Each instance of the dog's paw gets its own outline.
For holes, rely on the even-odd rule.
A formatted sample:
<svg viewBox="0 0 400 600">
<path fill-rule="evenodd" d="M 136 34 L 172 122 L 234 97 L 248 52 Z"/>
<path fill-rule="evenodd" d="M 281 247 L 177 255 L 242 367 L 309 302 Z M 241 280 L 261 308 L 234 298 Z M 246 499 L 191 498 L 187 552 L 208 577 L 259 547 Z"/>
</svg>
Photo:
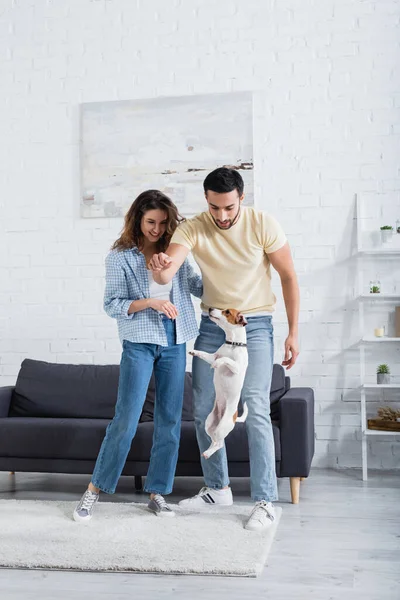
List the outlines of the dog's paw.
<svg viewBox="0 0 400 600">
<path fill-rule="evenodd" d="M 225 365 L 226 363 L 224 359 L 225 358 L 218 358 L 211 364 L 211 368 L 216 369 L 220 368 L 221 367 Z"/>
</svg>

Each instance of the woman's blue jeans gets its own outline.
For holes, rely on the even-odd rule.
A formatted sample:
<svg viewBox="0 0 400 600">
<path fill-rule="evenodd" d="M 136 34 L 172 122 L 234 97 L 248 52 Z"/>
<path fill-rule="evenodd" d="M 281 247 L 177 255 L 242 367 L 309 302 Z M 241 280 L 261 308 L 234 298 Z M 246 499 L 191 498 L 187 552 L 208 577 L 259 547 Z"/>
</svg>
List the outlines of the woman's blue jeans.
<svg viewBox="0 0 400 600">
<path fill-rule="evenodd" d="M 270 389 L 273 365 L 273 328 L 271 316 L 249 317 L 246 329 L 249 361 L 241 396 L 242 401 L 247 403 L 248 411 L 246 426 L 249 445 L 251 495 L 254 501 L 264 500 L 273 501 L 278 499 L 275 465 L 275 450 L 272 426 L 270 415 Z M 214 404 L 215 392 L 213 381 L 214 370 L 206 362 L 198 358 L 193 358 L 193 396 L 196 431 L 199 448 L 201 453 L 207 449 L 211 441 L 205 430 L 205 421 Z M 207 459 L 200 457 L 206 486 L 216 489 L 220 489 L 229 484 L 228 466 L 225 446 Z M 225 332 L 207 317 L 202 316 L 199 335 L 195 343 L 195 349 L 213 353 L 225 342 Z"/>
<path fill-rule="evenodd" d="M 165 347 L 155 344 L 135 343 L 124 340 L 120 369 L 118 395 L 114 417 L 108 426 L 96 463 L 92 478 L 92 484 L 107 493 L 114 493 L 118 481 L 126 461 L 141 415 L 150 379 L 154 368 L 156 391 L 154 413 L 154 431 L 150 462 L 145 484 L 145 491 L 152 493 L 169 494 L 172 490 L 179 448 L 186 359 L 186 344 L 176 344 L 175 322 L 163 316 L 163 320 L 169 346 Z"/>
</svg>

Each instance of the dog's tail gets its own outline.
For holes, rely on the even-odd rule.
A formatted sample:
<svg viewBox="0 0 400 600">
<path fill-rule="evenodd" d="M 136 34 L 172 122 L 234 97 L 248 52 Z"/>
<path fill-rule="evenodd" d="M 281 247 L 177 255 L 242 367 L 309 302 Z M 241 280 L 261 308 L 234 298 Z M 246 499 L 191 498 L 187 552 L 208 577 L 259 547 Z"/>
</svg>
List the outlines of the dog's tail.
<svg viewBox="0 0 400 600">
<path fill-rule="evenodd" d="M 241 416 L 236 418 L 236 423 L 245 422 L 246 419 L 248 415 L 248 410 L 247 405 L 245 402 L 243 405 L 243 411 Z"/>
</svg>

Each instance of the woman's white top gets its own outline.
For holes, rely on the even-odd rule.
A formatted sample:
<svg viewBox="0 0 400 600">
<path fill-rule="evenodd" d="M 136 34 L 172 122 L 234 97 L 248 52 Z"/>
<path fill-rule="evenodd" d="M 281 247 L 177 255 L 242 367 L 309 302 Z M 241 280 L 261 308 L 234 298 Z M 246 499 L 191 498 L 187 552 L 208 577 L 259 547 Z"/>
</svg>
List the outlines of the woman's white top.
<svg viewBox="0 0 400 600">
<path fill-rule="evenodd" d="M 149 284 L 150 298 L 154 298 L 162 300 L 170 300 L 170 293 L 172 289 L 172 281 L 164 285 L 161 285 L 154 281 L 152 271 L 149 270 L 148 273 Z"/>
</svg>

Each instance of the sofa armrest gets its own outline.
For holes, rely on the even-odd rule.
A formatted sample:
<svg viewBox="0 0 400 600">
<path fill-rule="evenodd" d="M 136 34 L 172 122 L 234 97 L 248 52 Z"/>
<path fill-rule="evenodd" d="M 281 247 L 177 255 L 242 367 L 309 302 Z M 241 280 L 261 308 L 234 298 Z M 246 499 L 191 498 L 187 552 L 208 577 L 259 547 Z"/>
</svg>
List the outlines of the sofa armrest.
<svg viewBox="0 0 400 600">
<path fill-rule="evenodd" d="M 12 393 L 16 386 L 5 386 L 0 388 L 0 418 L 8 417 L 11 401 Z"/>
<path fill-rule="evenodd" d="M 315 444 L 314 421 L 314 391 L 310 388 L 292 388 L 282 396 L 279 402 L 280 426 L 281 456 L 280 477 L 307 477 L 309 473 L 314 452 Z"/>
</svg>

